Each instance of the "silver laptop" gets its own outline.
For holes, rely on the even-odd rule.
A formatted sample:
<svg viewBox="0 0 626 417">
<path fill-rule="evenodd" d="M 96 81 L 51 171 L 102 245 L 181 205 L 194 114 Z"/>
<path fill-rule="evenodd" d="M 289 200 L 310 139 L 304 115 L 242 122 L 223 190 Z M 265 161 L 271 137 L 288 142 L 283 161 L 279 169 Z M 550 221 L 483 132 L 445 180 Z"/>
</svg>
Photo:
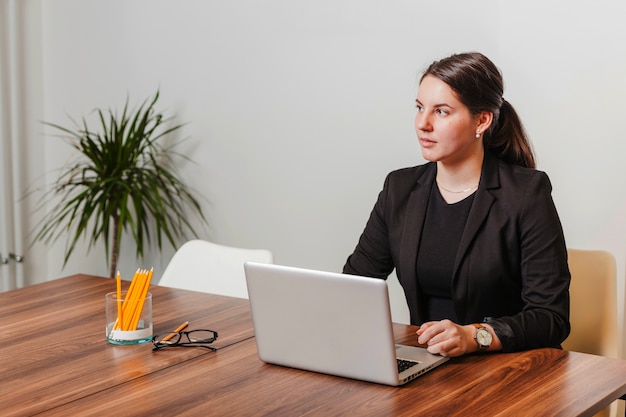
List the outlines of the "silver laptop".
<svg viewBox="0 0 626 417">
<path fill-rule="evenodd" d="M 403 384 L 445 362 L 448 358 L 428 353 L 426 349 L 395 344 L 393 332 L 387 285 L 385 280 L 276 265 L 247 262 L 244 266 L 259 359 L 267 363 L 383 384 L 394 386 Z M 413 365 L 403 370 L 408 365 Z"/>
</svg>

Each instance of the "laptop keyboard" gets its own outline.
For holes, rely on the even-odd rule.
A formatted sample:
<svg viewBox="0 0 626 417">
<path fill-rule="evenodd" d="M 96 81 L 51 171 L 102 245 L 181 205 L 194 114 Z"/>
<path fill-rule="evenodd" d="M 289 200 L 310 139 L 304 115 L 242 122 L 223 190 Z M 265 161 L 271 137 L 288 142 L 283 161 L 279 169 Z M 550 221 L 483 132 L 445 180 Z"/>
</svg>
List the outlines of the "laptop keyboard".
<svg viewBox="0 0 626 417">
<path fill-rule="evenodd" d="M 397 359 L 398 374 L 414 366 L 419 364 L 419 362 Z"/>
</svg>

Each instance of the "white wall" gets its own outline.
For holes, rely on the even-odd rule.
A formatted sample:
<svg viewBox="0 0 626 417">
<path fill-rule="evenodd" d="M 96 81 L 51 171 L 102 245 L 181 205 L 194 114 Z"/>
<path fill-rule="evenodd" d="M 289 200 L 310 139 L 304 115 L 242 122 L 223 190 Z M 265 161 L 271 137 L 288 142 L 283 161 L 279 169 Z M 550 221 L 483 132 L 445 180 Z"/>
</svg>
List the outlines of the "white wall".
<svg viewBox="0 0 626 417">
<path fill-rule="evenodd" d="M 412 124 L 417 76 L 431 61 L 454 52 L 477 50 L 484 52 L 504 71 L 506 97 L 521 114 L 538 154 L 539 167 L 550 175 L 567 240 L 570 247 L 607 249 L 618 259 L 620 311 L 623 315 L 626 244 L 626 195 L 624 113 L 626 54 L 624 50 L 626 3 L 604 0 L 587 5 L 562 0 L 549 2 L 454 1 L 440 2 L 357 0 L 294 1 L 290 0 L 168 1 L 160 0 L 42 0 L 44 120 L 67 123 L 66 113 L 78 118 L 97 106 L 121 106 L 128 93 L 136 104 L 161 87 L 161 108 L 188 123 L 183 132 L 191 138 L 183 149 L 199 164 L 183 166 L 184 176 L 206 201 L 205 208 L 212 227 L 199 232 L 201 236 L 227 245 L 271 248 L 278 263 L 339 271 L 358 238 L 388 170 L 422 163 Z M 77 256 L 61 271 L 62 246 L 49 250 L 46 279 L 77 272 L 108 274 L 101 248 L 87 256 Z M 68 157 L 69 148 L 50 138 L 42 139 L 47 171 L 58 168 Z M 132 257 L 133 248 L 127 239 L 120 270 L 128 276 L 141 262 Z M 154 266 L 158 275 L 173 252 L 170 248 L 161 255 L 155 252 L 144 260 L 142 266 Z"/>
</svg>

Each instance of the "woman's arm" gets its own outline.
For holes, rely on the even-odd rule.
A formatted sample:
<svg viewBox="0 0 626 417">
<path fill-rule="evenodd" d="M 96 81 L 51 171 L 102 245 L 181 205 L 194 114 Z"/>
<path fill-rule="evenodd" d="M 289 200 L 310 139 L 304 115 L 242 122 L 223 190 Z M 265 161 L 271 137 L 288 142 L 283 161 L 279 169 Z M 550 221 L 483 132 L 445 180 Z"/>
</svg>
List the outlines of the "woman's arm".
<svg viewBox="0 0 626 417">
<path fill-rule="evenodd" d="M 477 328 L 473 325 L 460 325 L 448 320 L 443 320 L 424 323 L 417 331 L 418 343 L 427 346 L 427 350 L 431 353 L 449 357 L 453 357 L 475 352 L 479 350 L 479 346 L 476 340 Z M 502 349 L 501 343 L 493 328 L 489 324 L 483 323 L 480 325 L 485 328 L 490 334 L 492 339 L 488 349 L 485 351 L 497 351 Z"/>
<path fill-rule="evenodd" d="M 569 291 L 570 275 L 567 263 L 567 251 L 561 224 L 551 194 L 552 189 L 548 176 L 542 172 L 538 172 L 532 178 L 523 198 L 519 221 L 522 287 L 521 294 L 524 309 L 516 315 L 504 317 L 488 317 L 483 320 L 491 326 L 501 342 L 504 351 L 513 351 L 544 347 L 558 347 L 570 332 L 569 315 Z"/>
</svg>

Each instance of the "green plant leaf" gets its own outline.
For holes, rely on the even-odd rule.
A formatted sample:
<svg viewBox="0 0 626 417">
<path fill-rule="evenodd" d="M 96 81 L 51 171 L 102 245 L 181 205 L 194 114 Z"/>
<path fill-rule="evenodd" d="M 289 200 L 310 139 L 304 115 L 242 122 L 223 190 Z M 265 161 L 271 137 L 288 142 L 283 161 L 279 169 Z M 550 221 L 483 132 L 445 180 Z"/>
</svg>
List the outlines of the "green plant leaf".
<svg viewBox="0 0 626 417">
<path fill-rule="evenodd" d="M 96 108 L 97 130 L 91 129 L 83 116 L 81 126 L 74 122 L 74 129 L 47 122 L 43 123 L 61 132 L 62 137 L 79 153 L 77 161 L 60 170 L 60 175 L 43 198 L 42 202 L 54 195 L 57 201 L 38 225 L 34 240 L 50 244 L 65 235 L 66 240 L 64 265 L 67 263 L 81 238 L 87 238 L 89 251 L 98 242 L 103 241 L 112 278 L 115 272 L 124 232 L 128 232 L 134 241 L 138 258 L 142 256 L 155 237 L 157 246 L 160 251 L 165 239 L 175 246 L 177 239 L 186 239 L 188 232 L 198 237 L 189 220 L 189 211 L 195 213 L 202 222 L 207 223 L 200 204 L 174 170 L 173 157 L 189 159 L 174 149 L 181 141 L 174 141 L 172 145 L 163 146 L 161 142 L 182 127 L 154 109 L 160 94 L 158 90 L 153 97 L 145 99 L 135 111 L 130 110 L 128 96 L 121 113 Z M 40 210 L 46 204 L 39 204 Z"/>
</svg>

